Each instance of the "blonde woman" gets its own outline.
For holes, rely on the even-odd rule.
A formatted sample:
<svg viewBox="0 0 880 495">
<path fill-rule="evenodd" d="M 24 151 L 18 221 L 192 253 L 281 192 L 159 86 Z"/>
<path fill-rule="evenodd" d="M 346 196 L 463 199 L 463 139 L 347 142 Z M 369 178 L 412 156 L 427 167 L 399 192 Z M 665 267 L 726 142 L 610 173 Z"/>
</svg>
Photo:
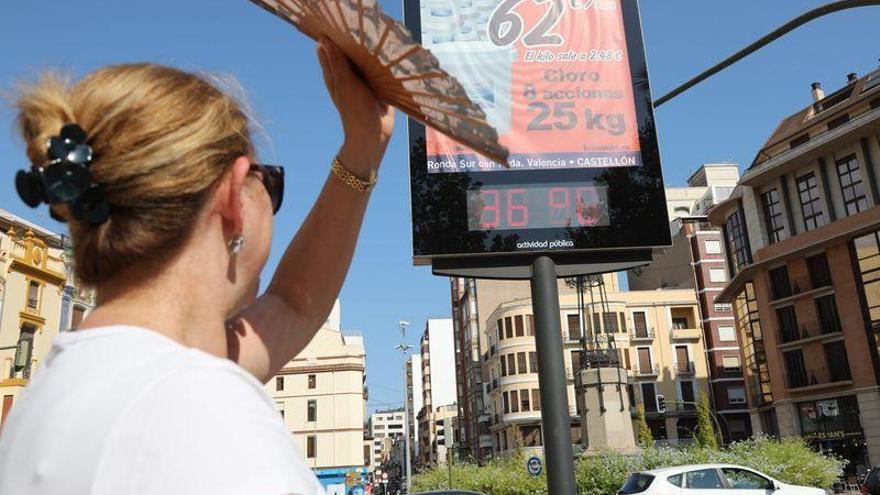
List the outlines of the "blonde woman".
<svg viewBox="0 0 880 495">
<path fill-rule="evenodd" d="M 262 384 L 307 345 L 329 314 L 349 267 L 372 185 L 393 127 L 393 112 L 375 98 L 337 47 L 325 39 L 317 48 L 327 88 L 339 112 L 346 136 L 321 194 L 284 255 L 264 294 L 257 296 L 259 277 L 269 253 L 274 213 L 280 205 L 284 178 L 279 168 L 257 164 L 244 110 L 229 96 L 198 75 L 150 64 L 103 67 L 68 88 L 51 76 L 23 89 L 17 101 L 19 127 L 33 167 L 19 172 L 15 182 L 23 200 L 32 206 L 48 202 L 52 215 L 69 223 L 78 279 L 97 288 L 98 305 L 77 331 L 62 334 L 11 412 L 0 436 L 0 495 L 232 494 L 273 495 L 323 493 L 321 486 L 305 464 Z"/>
</svg>

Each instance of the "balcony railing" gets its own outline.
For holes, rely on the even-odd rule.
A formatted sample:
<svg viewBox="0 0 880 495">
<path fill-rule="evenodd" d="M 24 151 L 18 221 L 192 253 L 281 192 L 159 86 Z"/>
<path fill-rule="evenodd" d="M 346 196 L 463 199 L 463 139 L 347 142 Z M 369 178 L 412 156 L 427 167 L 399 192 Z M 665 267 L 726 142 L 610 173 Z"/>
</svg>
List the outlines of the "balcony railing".
<svg viewBox="0 0 880 495">
<path fill-rule="evenodd" d="M 785 373 L 786 381 L 786 385 L 789 390 L 793 390 L 809 388 L 814 388 L 835 387 L 833 386 L 849 383 L 852 379 L 849 373 L 844 375 L 833 377 L 829 375 L 819 376 L 813 371 L 802 371 L 804 372 Z"/>
<path fill-rule="evenodd" d="M 635 329 L 630 332 L 630 340 L 652 340 L 655 338 L 654 329 L 652 328 L 644 328 L 640 329 Z"/>
<path fill-rule="evenodd" d="M 637 363 L 634 367 L 633 372 L 637 377 L 655 376 L 659 375 L 659 364 L 654 364 L 643 367 Z"/>
<path fill-rule="evenodd" d="M 677 374 L 681 376 L 689 375 L 693 375 L 695 372 L 695 362 L 677 362 L 674 367 Z"/>
<path fill-rule="evenodd" d="M 791 344 L 806 340 L 838 333 L 842 330 L 838 322 L 830 321 L 826 324 L 821 324 L 817 327 L 809 327 L 801 324 L 799 328 L 789 327 L 780 327 L 779 331 L 781 344 Z"/>
</svg>

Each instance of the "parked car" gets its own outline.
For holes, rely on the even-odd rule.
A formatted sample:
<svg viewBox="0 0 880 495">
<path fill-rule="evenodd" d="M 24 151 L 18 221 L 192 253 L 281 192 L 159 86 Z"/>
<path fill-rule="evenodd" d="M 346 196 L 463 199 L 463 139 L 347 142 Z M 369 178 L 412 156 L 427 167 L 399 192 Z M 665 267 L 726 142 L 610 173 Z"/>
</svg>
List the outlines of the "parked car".
<svg viewBox="0 0 880 495">
<path fill-rule="evenodd" d="M 617 495 L 721 495 L 726 493 L 742 495 L 826 495 L 826 491 L 822 489 L 791 485 L 783 483 L 755 470 L 741 466 L 721 464 L 691 465 L 659 469 L 635 473 L 630 476 L 619 491 Z"/>
<path fill-rule="evenodd" d="M 870 469 L 864 481 L 861 486 L 861 493 L 864 495 L 880 495 L 880 466 L 875 466 Z"/>
</svg>

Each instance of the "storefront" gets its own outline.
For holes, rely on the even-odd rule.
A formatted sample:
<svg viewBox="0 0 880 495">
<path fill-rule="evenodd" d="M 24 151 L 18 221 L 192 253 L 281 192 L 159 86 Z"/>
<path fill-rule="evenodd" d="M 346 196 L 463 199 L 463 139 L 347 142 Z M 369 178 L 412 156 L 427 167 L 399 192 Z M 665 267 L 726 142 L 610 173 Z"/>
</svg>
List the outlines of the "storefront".
<svg viewBox="0 0 880 495">
<path fill-rule="evenodd" d="M 849 461 L 845 472 L 850 475 L 861 474 L 865 472 L 869 466 L 866 439 L 860 423 L 858 403 L 856 396 L 845 396 L 823 400 L 802 402 L 796 404 L 799 415 L 802 437 L 816 447 L 822 450 Z"/>
</svg>

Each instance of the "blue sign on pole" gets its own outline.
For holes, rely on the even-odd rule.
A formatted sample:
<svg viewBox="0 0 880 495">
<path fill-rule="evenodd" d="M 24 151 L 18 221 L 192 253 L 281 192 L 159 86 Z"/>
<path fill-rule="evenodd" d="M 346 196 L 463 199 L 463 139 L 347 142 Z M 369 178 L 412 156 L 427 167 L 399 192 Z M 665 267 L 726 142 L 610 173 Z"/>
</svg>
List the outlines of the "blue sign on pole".
<svg viewBox="0 0 880 495">
<path fill-rule="evenodd" d="M 528 471 L 532 476 L 536 477 L 540 475 L 542 471 L 542 462 L 540 458 L 536 456 L 531 456 L 527 461 L 526 466 Z"/>
</svg>

